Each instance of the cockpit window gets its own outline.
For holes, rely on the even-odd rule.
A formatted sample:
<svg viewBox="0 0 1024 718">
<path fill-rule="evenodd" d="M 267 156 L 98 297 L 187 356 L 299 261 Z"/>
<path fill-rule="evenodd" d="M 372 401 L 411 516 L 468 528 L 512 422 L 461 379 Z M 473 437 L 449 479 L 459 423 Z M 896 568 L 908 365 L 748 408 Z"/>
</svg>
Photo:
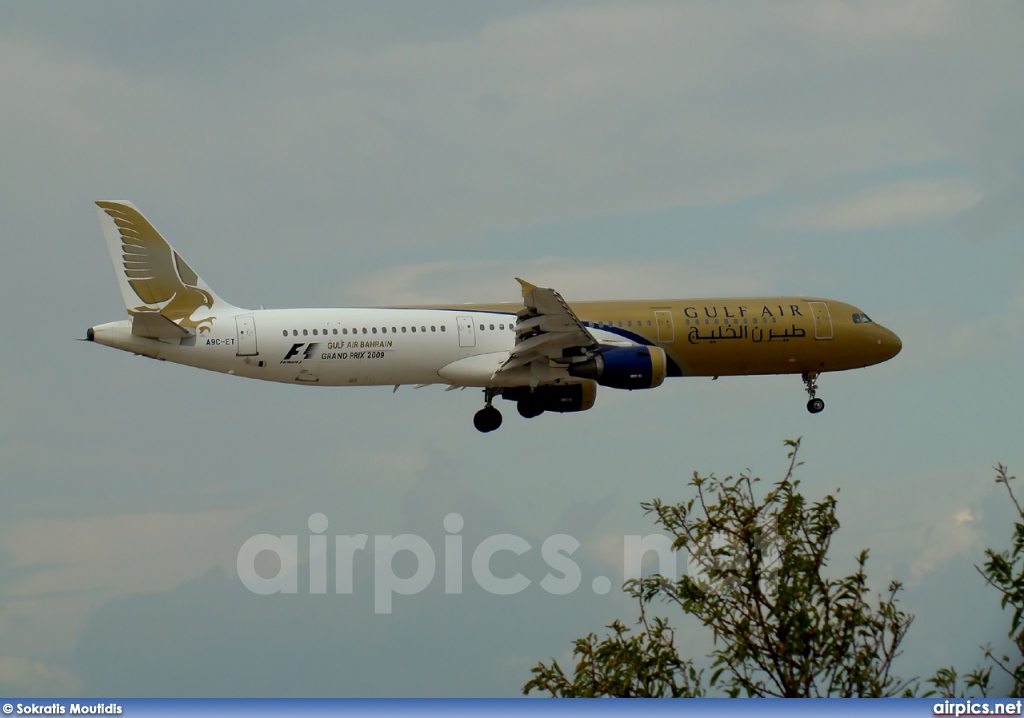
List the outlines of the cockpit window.
<svg viewBox="0 0 1024 718">
<path fill-rule="evenodd" d="M 855 324 L 864 323 L 871 323 L 872 321 L 866 314 L 860 313 L 854 313 L 853 316 L 853 321 Z"/>
</svg>

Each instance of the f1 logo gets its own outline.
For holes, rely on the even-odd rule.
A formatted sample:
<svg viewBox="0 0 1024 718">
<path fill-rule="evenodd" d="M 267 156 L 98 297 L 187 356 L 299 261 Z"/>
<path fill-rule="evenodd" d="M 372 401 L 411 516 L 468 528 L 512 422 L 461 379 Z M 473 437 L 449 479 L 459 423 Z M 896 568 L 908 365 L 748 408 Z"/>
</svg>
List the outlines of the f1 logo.
<svg viewBox="0 0 1024 718">
<path fill-rule="evenodd" d="M 302 352 L 303 358 L 307 359 L 311 358 L 319 343 L 295 343 L 290 349 L 282 361 L 288 361 Z M 302 347 L 306 347 L 304 351 Z"/>
</svg>

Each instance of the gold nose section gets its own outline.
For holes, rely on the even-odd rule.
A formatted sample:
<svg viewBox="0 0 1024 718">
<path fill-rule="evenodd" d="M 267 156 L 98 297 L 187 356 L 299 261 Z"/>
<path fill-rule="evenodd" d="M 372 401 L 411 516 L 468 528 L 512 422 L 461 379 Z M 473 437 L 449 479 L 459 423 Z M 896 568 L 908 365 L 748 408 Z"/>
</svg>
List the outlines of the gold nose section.
<svg viewBox="0 0 1024 718">
<path fill-rule="evenodd" d="M 898 336 L 893 332 L 883 327 L 878 327 L 881 331 L 877 341 L 881 349 L 885 356 L 885 359 L 889 359 L 897 355 L 902 350 L 902 342 Z"/>
</svg>

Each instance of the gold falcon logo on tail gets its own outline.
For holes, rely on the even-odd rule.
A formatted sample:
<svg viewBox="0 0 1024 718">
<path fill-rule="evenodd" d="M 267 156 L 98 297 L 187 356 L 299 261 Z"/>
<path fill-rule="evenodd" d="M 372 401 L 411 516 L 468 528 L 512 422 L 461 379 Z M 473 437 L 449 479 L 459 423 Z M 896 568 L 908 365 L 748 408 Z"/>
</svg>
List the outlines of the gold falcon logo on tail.
<svg viewBox="0 0 1024 718">
<path fill-rule="evenodd" d="M 218 299 L 212 292 L 200 285 L 204 284 L 195 272 L 133 205 L 123 202 L 97 201 L 97 205 L 113 221 L 118 236 L 108 236 L 112 258 L 117 269 L 120 263 L 123 272 L 122 291 L 129 314 L 133 316 L 140 312 L 157 312 L 182 327 L 197 330 L 201 333 L 208 332 L 216 317 L 193 318 L 194 314 L 204 308 L 211 309 Z M 125 288 L 125 283 L 144 304 L 133 308 Z"/>
</svg>

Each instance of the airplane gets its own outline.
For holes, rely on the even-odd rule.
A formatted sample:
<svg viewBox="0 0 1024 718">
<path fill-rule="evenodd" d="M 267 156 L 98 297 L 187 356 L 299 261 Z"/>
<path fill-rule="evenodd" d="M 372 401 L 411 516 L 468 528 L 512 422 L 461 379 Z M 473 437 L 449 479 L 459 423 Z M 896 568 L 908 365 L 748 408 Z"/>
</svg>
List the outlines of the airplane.
<svg viewBox="0 0 1024 718">
<path fill-rule="evenodd" d="M 892 359 L 902 348 L 899 337 L 850 304 L 829 299 L 791 296 L 707 299 L 593 301 L 567 302 L 557 291 L 520 280 L 522 303 L 303 309 L 241 309 L 219 298 L 130 201 L 97 201 L 97 211 L 129 318 L 89 327 L 86 340 L 143 356 L 253 379 L 314 386 L 386 386 L 446 384 L 447 389 L 482 388 L 485 406 L 474 415 L 474 427 L 484 434 L 498 429 L 503 417 L 492 401 L 498 397 L 515 402 L 520 416 L 586 411 L 594 405 L 598 386 L 624 390 L 655 389 L 669 377 L 705 377 L 796 374 L 801 376 L 812 415 L 823 411 L 824 401 L 815 395 L 820 374 L 866 367 Z"/>
</svg>

